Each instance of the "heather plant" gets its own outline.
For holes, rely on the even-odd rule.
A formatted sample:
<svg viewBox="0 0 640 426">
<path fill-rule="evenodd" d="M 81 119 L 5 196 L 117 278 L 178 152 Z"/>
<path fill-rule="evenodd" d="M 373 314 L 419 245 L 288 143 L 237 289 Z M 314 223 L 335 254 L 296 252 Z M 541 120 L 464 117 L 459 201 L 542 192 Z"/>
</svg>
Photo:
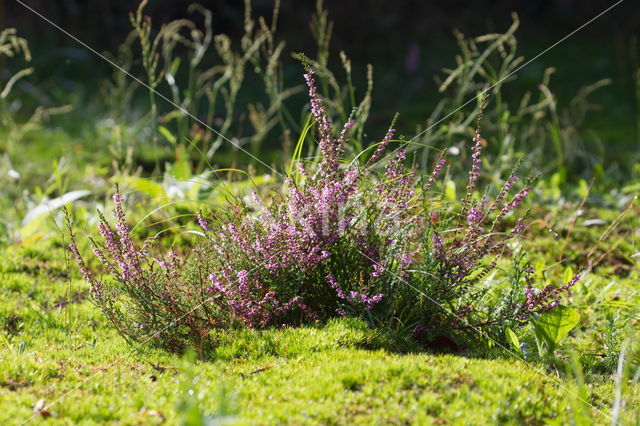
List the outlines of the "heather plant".
<svg viewBox="0 0 640 426">
<path fill-rule="evenodd" d="M 531 267 L 523 261 L 515 263 L 510 279 L 510 289 L 489 305 L 480 300 L 495 288 L 486 288 L 484 277 L 497 270 L 501 254 L 507 249 L 507 243 L 523 232 L 527 216 L 518 212 L 521 202 L 532 191 L 530 179 L 511 196 L 517 181 L 516 167 L 492 200 L 478 198 L 483 140 L 478 129 L 473 140 L 471 167 L 464 199 L 453 207 L 439 208 L 441 195 L 435 189 L 448 159 L 440 157 L 429 176 L 419 179 L 417 167 L 401 149 L 390 160 L 383 158 L 395 132 L 393 124 L 370 156 L 346 162 L 345 153 L 354 121 L 349 118 L 338 132 L 317 89 L 314 70 L 308 66 L 305 76 L 309 94 L 311 115 L 316 127 L 320 157 L 319 163 L 297 162 L 297 173 L 285 178 L 281 191 L 261 196 L 254 192 L 251 202 L 231 198 L 228 207 L 209 216 L 196 216 L 204 238 L 183 257 L 158 245 L 154 237 L 139 245 L 131 236 L 119 190 L 114 196 L 115 230 L 101 214 L 99 229 L 103 242 L 90 241 L 94 253 L 107 273 L 107 278 L 99 281 L 89 270 L 79 252 L 73 234 L 71 246 L 84 277 L 90 282 L 93 299 L 122 334 L 133 340 L 150 341 L 176 351 L 193 344 L 201 353 L 208 344 L 215 344 L 215 330 L 233 327 L 261 328 L 326 320 L 335 316 L 358 316 L 377 327 L 401 329 L 402 334 L 427 342 L 438 336 L 469 336 L 490 333 L 497 339 L 504 327 L 521 327 L 532 317 L 556 308 L 562 292 L 575 285 L 578 275 L 568 283 L 536 290 Z M 382 174 L 370 166 L 382 161 L 387 162 Z"/>
<path fill-rule="evenodd" d="M 509 267 L 503 268 L 508 256 L 508 244 L 519 237 L 526 227 L 527 214 L 518 208 L 531 191 L 534 179 L 527 179 L 520 190 L 513 191 L 517 180 L 517 165 L 492 200 L 487 197 L 488 192 L 480 199 L 476 196 L 481 166 L 482 137 L 476 130 L 471 156 L 472 160 L 465 196 L 457 206 L 449 210 L 438 208 L 438 196 L 431 195 L 428 191 L 443 167 L 443 160 L 439 161 L 424 185 L 421 202 L 424 226 L 420 227 L 419 249 L 403 276 L 400 285 L 394 287 L 393 307 L 386 315 L 396 321 L 415 338 L 428 341 L 440 335 L 453 337 L 462 335 L 468 340 L 482 340 L 488 335 L 488 341 L 505 343 L 505 330 L 521 328 L 533 319 L 559 306 L 562 294 L 574 286 L 579 279 L 578 273 L 570 281 L 561 285 L 550 284 L 541 289 L 537 289 L 533 275 L 534 269 L 527 261 L 524 253 L 516 253 Z M 505 274 L 507 285 L 492 285 L 495 274 Z"/>
<path fill-rule="evenodd" d="M 113 199 L 115 207 L 115 227 L 111 226 L 101 212 L 98 228 L 103 241 L 99 243 L 90 238 L 90 247 L 96 257 L 109 275 L 107 280 L 98 279 L 90 272 L 79 251 L 74 232 L 70 231 L 71 242 L 69 246 L 75 257 L 83 278 L 89 282 L 92 300 L 99 306 L 109 320 L 127 340 L 151 340 L 170 349 L 179 349 L 184 347 L 185 338 L 191 342 L 201 342 L 202 336 L 196 336 L 202 329 L 209 330 L 212 316 L 206 305 L 201 309 L 195 310 L 202 299 L 194 292 L 195 288 L 187 288 L 183 279 L 183 260 L 173 251 L 157 250 L 156 238 L 149 238 L 141 245 L 135 241 L 126 222 L 120 193 L 117 189 Z M 67 226 L 71 230 L 70 218 L 67 214 Z M 168 325 L 172 326 L 171 330 L 166 330 Z"/>
<path fill-rule="evenodd" d="M 301 162 L 298 166 L 301 179 L 297 182 L 289 178 L 285 180 L 284 194 L 275 198 L 267 207 L 255 193 L 254 202 L 259 211 L 257 218 L 242 210 L 218 228 L 201 248 L 219 256 L 210 256 L 216 268 L 225 272 L 211 274 L 212 292 L 219 296 L 218 303 L 231 310 L 239 321 L 252 327 L 268 325 L 284 316 L 310 320 L 327 318 L 334 315 L 372 311 L 386 295 L 382 292 L 384 265 L 394 256 L 400 259 L 410 248 L 400 237 L 410 243 L 412 228 L 409 223 L 401 235 L 394 235 L 396 224 L 412 196 L 411 177 L 399 177 L 399 161 L 393 162 L 384 174 L 386 181 L 372 188 L 355 165 L 345 169 L 341 166 L 341 155 L 353 122 L 348 120 L 339 135 L 334 135 L 333 126 L 315 86 L 314 73 L 310 69 L 305 76 L 309 89 L 312 115 L 317 122 L 321 163 L 312 175 Z M 252 303 L 244 304 L 252 289 L 258 291 Z M 394 130 L 390 129 L 384 139 L 388 142 Z M 211 233 L 203 218 L 202 229 Z M 234 285 L 236 279 L 241 281 L 240 285 Z"/>
</svg>

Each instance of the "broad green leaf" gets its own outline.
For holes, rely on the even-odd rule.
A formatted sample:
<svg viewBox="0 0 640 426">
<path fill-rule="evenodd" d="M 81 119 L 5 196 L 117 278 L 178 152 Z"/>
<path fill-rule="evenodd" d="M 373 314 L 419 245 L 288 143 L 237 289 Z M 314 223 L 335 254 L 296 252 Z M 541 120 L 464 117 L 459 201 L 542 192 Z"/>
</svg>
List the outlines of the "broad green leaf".
<svg viewBox="0 0 640 426">
<path fill-rule="evenodd" d="M 173 175 L 176 179 L 185 181 L 190 179 L 192 177 L 191 168 L 191 164 L 189 161 L 188 155 L 186 153 L 184 147 L 180 146 L 176 148 L 176 160 L 173 165 L 172 168 Z"/>
<path fill-rule="evenodd" d="M 518 354 L 522 355 L 521 345 L 519 340 L 515 332 L 509 328 L 508 327 L 505 331 L 505 336 L 507 341 L 513 350 L 517 352 Z"/>
<path fill-rule="evenodd" d="M 543 338 L 553 347 L 557 344 L 578 324 L 580 317 L 577 312 L 567 307 L 559 306 L 551 310 L 540 315 L 533 323 L 536 334 Z"/>
<path fill-rule="evenodd" d="M 456 197 L 456 186 L 454 181 L 452 180 L 447 180 L 445 183 L 445 196 L 448 201 L 455 201 Z"/>
<path fill-rule="evenodd" d="M 135 176 L 126 176 L 118 179 L 119 183 L 124 185 L 129 186 L 136 191 L 141 193 L 151 198 L 155 199 L 159 199 L 166 198 L 167 196 L 166 192 L 162 185 L 158 183 L 151 180 Z"/>
<path fill-rule="evenodd" d="M 66 193 L 59 197 L 41 202 L 39 205 L 29 210 L 23 219 L 19 231 L 20 239 L 23 244 L 30 244 L 38 241 L 45 236 L 42 227 L 44 222 L 50 218 L 50 213 L 81 198 L 86 197 L 92 193 L 88 190 L 75 190 Z"/>
<path fill-rule="evenodd" d="M 571 267 L 567 267 L 564 272 L 563 279 L 563 283 L 568 283 L 573 279 L 575 275 L 573 270 Z"/>
<path fill-rule="evenodd" d="M 577 195 L 581 197 L 582 198 L 587 198 L 589 193 L 589 186 L 585 179 L 580 179 L 578 183 L 579 185 L 576 191 Z"/>
<path fill-rule="evenodd" d="M 184 160 L 174 162 L 172 167 L 173 177 L 178 180 L 183 181 L 188 181 L 191 177 L 191 167 L 190 163 Z"/>
</svg>

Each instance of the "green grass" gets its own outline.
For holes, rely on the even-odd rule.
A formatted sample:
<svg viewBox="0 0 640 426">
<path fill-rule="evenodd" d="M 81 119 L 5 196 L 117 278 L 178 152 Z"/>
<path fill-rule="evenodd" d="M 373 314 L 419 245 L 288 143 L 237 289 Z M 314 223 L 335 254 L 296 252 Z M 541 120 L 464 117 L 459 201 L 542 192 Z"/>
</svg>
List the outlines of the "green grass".
<svg viewBox="0 0 640 426">
<path fill-rule="evenodd" d="M 394 342 L 381 332 L 370 329 L 359 321 L 344 319 L 317 326 L 263 331 L 228 331 L 216 335 L 218 346 L 201 361 L 142 346 L 129 347 L 105 321 L 100 312 L 86 299 L 87 285 L 67 270 L 64 251 L 51 242 L 29 248 L 7 247 L 0 254 L 0 424 L 21 424 L 33 415 L 34 405 L 43 398 L 51 404 L 47 424 L 88 424 L 108 422 L 127 424 L 183 423 L 196 425 L 203 415 L 228 420 L 233 424 L 488 424 L 569 424 L 579 415 L 589 423 L 608 424 L 616 387 L 613 375 L 587 371 L 585 390 L 576 385 L 573 373 L 540 364 L 530 364 L 498 354 L 489 359 L 474 357 L 472 353 L 458 354 L 401 353 L 394 350 Z M 625 425 L 637 420 L 640 385 L 628 383 L 621 418 Z M 589 331 L 578 331 L 573 339 L 578 347 L 599 326 L 585 321 Z M 589 300 L 581 294 L 586 290 L 576 289 L 580 302 Z M 46 423 L 41 413 L 30 421 Z M 594 276 L 595 287 L 607 278 Z"/>
</svg>

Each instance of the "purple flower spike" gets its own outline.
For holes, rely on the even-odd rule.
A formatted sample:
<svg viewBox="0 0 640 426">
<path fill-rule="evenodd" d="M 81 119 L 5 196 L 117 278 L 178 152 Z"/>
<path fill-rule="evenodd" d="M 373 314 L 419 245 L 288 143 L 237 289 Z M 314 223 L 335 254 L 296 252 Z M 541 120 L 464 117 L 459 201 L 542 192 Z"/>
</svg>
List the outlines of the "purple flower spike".
<svg viewBox="0 0 640 426">
<path fill-rule="evenodd" d="M 474 145 L 472 149 L 472 164 L 471 169 L 469 173 L 469 179 L 467 189 L 467 196 L 470 197 L 475 188 L 478 179 L 480 175 L 481 156 L 482 146 L 482 139 L 478 131 L 473 139 Z"/>
<path fill-rule="evenodd" d="M 198 212 L 196 219 L 198 224 L 203 231 L 206 232 L 210 232 L 211 230 L 209 227 L 208 223 L 202 216 L 200 212 Z"/>
</svg>

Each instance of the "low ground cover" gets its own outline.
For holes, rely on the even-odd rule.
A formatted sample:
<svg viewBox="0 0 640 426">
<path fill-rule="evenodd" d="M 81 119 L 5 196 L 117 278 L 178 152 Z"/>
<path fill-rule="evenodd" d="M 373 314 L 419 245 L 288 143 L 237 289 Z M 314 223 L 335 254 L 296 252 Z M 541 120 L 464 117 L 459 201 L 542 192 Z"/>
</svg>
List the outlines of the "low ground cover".
<svg viewBox="0 0 640 426">
<path fill-rule="evenodd" d="M 361 321 L 346 318 L 300 328 L 271 329 L 264 331 L 236 330 L 217 334 L 218 346 L 201 362 L 193 355 L 181 356 L 143 345 L 128 346 L 88 299 L 88 284 L 67 264 L 68 254 L 58 243 L 47 242 L 28 248 L 3 248 L 0 265 L 3 336 L 0 384 L 0 418 L 3 424 L 20 424 L 33 415 L 39 400 L 56 403 L 43 412 L 36 411 L 32 420 L 54 424 L 97 423 L 113 420 L 127 424 L 190 421 L 195 424 L 205 418 L 232 418 L 232 424 L 311 423 L 454 423 L 458 422 L 549 423 L 564 424 L 581 418 L 584 423 L 609 424 L 617 392 L 623 389 L 619 421 L 624 424 L 637 420 L 640 391 L 637 382 L 617 383 L 615 355 L 606 355 L 606 316 L 616 314 L 637 322 L 637 278 L 633 274 L 626 278 L 615 277 L 608 266 L 589 276 L 574 291 L 573 302 L 581 314 L 581 322 L 561 350 L 561 362 L 527 364 L 500 350 L 491 355 L 470 350 L 456 351 L 446 347 L 428 352 L 399 346 L 392 337 L 371 328 Z M 535 259 L 550 261 L 557 253 L 552 250 L 540 251 Z M 581 368 L 571 364 L 570 356 L 582 357 Z M 558 248 L 556 239 L 548 247 Z"/>
</svg>

